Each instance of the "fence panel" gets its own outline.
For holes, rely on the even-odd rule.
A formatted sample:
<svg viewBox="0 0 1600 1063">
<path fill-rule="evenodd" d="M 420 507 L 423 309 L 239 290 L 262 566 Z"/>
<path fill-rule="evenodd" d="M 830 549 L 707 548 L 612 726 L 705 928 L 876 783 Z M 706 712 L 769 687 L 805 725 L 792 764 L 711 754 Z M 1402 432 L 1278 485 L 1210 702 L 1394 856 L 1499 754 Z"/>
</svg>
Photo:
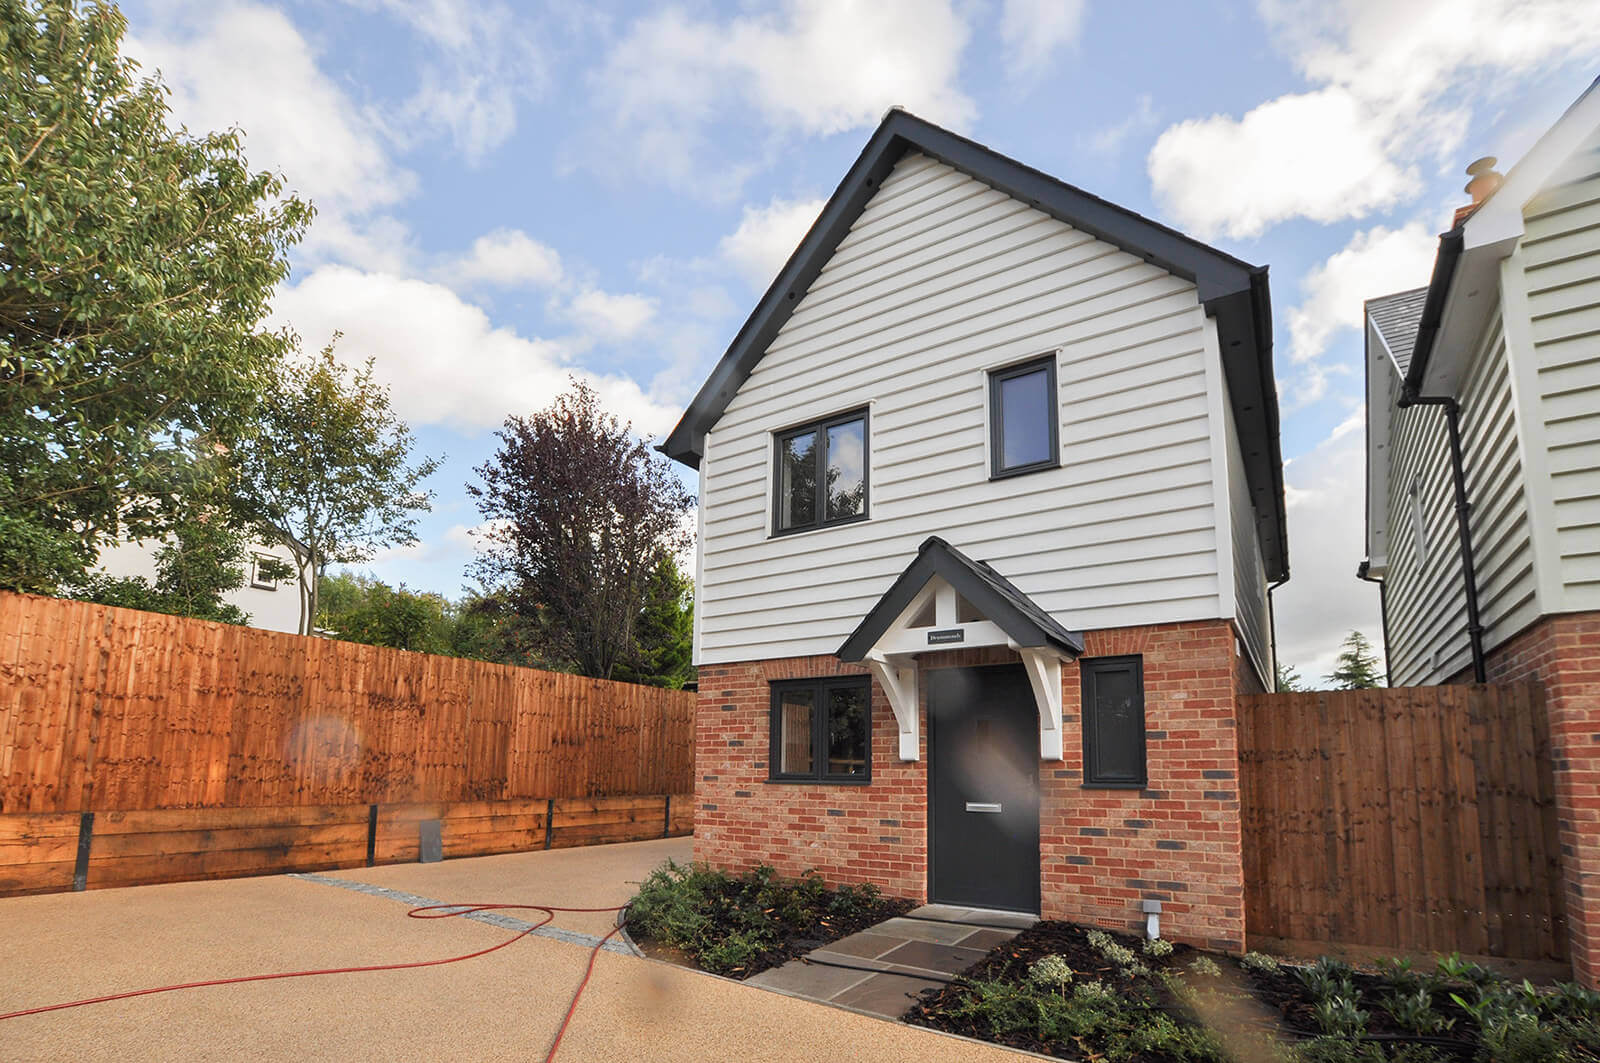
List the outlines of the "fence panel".
<svg viewBox="0 0 1600 1063">
<path fill-rule="evenodd" d="M 1541 687 L 1528 683 L 1499 686 L 1461 686 L 1253 695 L 1239 699 L 1240 747 L 1247 928 L 1253 937 L 1555 960 L 1566 959 L 1567 949 L 1548 730 Z"/>
</svg>

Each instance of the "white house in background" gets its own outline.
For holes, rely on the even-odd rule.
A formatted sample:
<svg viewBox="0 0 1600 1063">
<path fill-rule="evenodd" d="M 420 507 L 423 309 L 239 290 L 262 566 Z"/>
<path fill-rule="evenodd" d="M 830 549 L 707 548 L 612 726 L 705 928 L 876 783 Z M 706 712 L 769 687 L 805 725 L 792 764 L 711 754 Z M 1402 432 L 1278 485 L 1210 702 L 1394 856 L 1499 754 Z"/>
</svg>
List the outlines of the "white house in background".
<svg viewBox="0 0 1600 1063">
<path fill-rule="evenodd" d="M 1503 178 L 1492 172 L 1493 158 L 1473 164 L 1472 205 L 1458 210 L 1453 228 L 1441 236 L 1433 273 L 1426 286 L 1366 302 L 1365 363 L 1367 390 L 1367 558 L 1361 574 L 1382 584 L 1383 628 L 1392 685 L 1542 676 L 1550 689 L 1557 658 L 1572 660 L 1572 625 L 1600 624 L 1600 86 L 1598 80 Z"/>
<path fill-rule="evenodd" d="M 292 573 L 295 568 L 294 555 L 285 545 L 254 542 L 249 545 L 243 586 L 222 596 L 225 602 L 238 607 L 250 616 L 249 626 L 270 630 L 292 633 L 299 631 L 300 602 L 296 578 L 273 582 L 262 571 L 262 562 L 269 559 L 286 564 Z M 152 582 L 157 574 L 156 552 L 162 544 L 157 540 L 120 542 L 102 551 L 98 561 L 98 570 L 114 578 L 141 577 Z"/>
</svg>

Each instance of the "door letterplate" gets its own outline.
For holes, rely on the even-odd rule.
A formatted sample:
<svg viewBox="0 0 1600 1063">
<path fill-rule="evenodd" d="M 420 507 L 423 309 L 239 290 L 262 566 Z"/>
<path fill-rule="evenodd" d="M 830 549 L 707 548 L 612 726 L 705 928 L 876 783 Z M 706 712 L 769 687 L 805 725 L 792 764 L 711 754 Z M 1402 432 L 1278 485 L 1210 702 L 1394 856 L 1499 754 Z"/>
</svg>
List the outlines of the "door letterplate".
<svg viewBox="0 0 1600 1063">
<path fill-rule="evenodd" d="M 997 814 L 1002 812 L 1002 805 L 998 803 L 967 802 L 965 806 L 966 811 L 970 813 L 993 813 Z"/>
</svg>

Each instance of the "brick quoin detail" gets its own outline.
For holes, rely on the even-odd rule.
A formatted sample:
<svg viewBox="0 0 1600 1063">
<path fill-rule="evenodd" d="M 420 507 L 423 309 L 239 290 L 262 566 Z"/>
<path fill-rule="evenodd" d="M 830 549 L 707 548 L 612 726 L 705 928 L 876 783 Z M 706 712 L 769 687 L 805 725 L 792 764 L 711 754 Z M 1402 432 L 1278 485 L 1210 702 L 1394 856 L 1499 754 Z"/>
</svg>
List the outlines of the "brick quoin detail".
<svg viewBox="0 0 1600 1063">
<path fill-rule="evenodd" d="M 1545 617 L 1486 655 L 1487 678 L 1493 684 L 1534 678 L 1542 682 L 1550 728 L 1560 847 L 1562 853 L 1566 910 L 1574 975 L 1590 988 L 1600 986 L 1600 611 Z"/>
<path fill-rule="evenodd" d="M 1145 790 L 1084 789 L 1082 782 L 1080 674 L 1075 662 L 1063 665 L 1064 761 L 1040 761 L 1042 916 L 1135 931 L 1143 926 L 1142 899 L 1161 899 L 1163 936 L 1220 949 L 1242 951 L 1245 936 L 1235 697 L 1260 685 L 1247 663 L 1240 665 L 1232 625 L 1220 620 L 1086 632 L 1086 658 L 1136 654 L 1143 656 L 1149 785 Z M 924 653 L 920 659 L 922 760 L 901 763 L 893 714 L 875 682 L 872 699 L 872 782 L 869 786 L 767 783 L 771 680 L 867 673 L 830 655 L 702 666 L 696 734 L 697 773 L 695 859 L 733 871 L 767 862 L 787 876 L 814 869 L 831 882 L 873 882 L 889 894 L 925 901 L 928 885 L 926 691 L 941 668 L 1017 662 L 1016 654 L 1001 648 Z"/>
</svg>

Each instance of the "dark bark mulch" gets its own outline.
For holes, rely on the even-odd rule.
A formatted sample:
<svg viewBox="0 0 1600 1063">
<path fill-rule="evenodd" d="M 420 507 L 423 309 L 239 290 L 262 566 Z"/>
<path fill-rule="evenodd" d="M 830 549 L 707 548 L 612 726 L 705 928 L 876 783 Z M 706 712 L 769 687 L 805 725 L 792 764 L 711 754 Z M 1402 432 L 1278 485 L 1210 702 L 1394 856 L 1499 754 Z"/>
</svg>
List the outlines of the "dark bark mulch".
<svg viewBox="0 0 1600 1063">
<path fill-rule="evenodd" d="M 748 969 L 728 975 L 742 980 L 792 960 L 814 950 L 892 918 L 904 915 L 918 905 L 914 902 L 901 898 L 881 897 L 871 906 L 846 915 L 831 915 L 820 917 L 803 926 L 784 924 L 785 935 L 777 946 L 763 952 L 748 965 Z"/>
</svg>

